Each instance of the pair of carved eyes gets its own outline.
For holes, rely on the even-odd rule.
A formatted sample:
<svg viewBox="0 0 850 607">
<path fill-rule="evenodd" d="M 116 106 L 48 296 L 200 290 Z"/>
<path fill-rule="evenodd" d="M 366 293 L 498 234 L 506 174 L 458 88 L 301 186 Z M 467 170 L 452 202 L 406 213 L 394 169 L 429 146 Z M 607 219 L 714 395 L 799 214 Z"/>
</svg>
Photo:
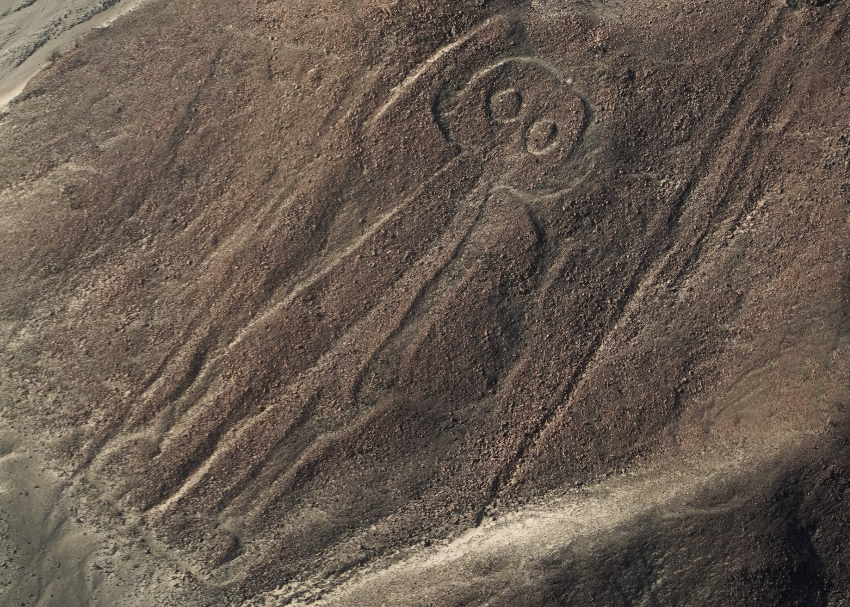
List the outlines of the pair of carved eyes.
<svg viewBox="0 0 850 607">
<path fill-rule="evenodd" d="M 556 121 L 549 118 L 542 118 L 534 121 L 528 128 L 524 135 L 527 150 L 533 154 L 538 155 L 545 154 L 557 148 L 559 143 L 559 129 Z M 523 104 L 522 94 L 517 89 L 505 89 L 496 92 L 490 97 L 489 106 L 490 117 L 495 121 L 502 123 L 510 123 L 519 120 Z"/>
</svg>

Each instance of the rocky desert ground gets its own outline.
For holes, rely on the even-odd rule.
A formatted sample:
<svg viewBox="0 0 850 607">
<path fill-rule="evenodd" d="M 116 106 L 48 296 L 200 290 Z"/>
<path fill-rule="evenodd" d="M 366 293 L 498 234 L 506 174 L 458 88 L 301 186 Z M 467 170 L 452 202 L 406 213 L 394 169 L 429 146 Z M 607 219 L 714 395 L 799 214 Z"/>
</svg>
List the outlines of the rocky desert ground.
<svg viewBox="0 0 850 607">
<path fill-rule="evenodd" d="M 10 101 L 0 117 L 0 604 L 28 606 L 271 605 L 489 607 L 850 604 L 850 451 L 847 416 L 850 375 L 850 225 L 850 20 L 843 0 L 678 1 L 192 0 L 45 4 L 38 0 L 0 6 L 0 90 Z"/>
</svg>

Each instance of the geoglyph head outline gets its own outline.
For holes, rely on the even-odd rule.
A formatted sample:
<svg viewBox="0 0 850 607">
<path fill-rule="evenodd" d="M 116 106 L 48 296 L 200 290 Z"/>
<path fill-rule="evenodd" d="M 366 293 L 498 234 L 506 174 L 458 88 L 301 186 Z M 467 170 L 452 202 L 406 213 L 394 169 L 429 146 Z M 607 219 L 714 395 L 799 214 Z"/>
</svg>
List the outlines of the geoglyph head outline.
<svg viewBox="0 0 850 607">
<path fill-rule="evenodd" d="M 505 17 L 491 19 L 454 42 L 441 48 L 426 60 L 392 91 L 390 97 L 365 124 L 368 136 L 377 141 L 392 133 L 397 144 L 387 162 L 413 166 L 402 159 L 413 155 L 420 166 L 430 166 L 434 170 L 456 154 L 477 156 L 483 171 L 480 178 L 491 187 L 501 186 L 522 191 L 558 190 L 570 179 L 571 157 L 580 143 L 588 121 L 588 106 L 559 70 L 545 60 L 526 56 L 512 56 L 517 50 L 515 34 L 520 30 Z M 399 125 L 408 125 L 400 137 Z M 378 166 L 383 163 L 376 157 L 372 163 Z"/>
<path fill-rule="evenodd" d="M 497 184 L 523 190 L 531 189 L 560 180 L 559 176 L 580 140 L 587 121 L 586 105 L 554 68 L 539 59 L 515 57 L 501 60 L 476 73 L 461 90 L 439 104 L 435 113 L 448 137 L 464 151 L 478 152 L 486 156 L 485 178 Z"/>
</svg>

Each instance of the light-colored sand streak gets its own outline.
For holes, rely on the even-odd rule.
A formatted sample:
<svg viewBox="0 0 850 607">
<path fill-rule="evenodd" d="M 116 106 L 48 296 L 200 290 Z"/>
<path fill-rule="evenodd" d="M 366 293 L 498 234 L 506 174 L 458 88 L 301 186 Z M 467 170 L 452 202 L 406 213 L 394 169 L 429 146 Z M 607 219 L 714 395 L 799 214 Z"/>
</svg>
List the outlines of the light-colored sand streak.
<svg viewBox="0 0 850 607">
<path fill-rule="evenodd" d="M 38 0 L 30 3 L 12 3 L 0 1 L 0 112 L 4 111 L 14 99 L 22 93 L 31 79 L 52 61 L 54 54 L 66 48 L 79 36 L 92 29 L 106 27 L 113 23 L 116 19 L 136 9 L 145 0 L 120 0 L 110 7 L 104 0 Z"/>
<path fill-rule="evenodd" d="M 416 549 L 394 564 L 376 563 L 347 580 L 315 580 L 281 589 L 250 605 L 274 605 L 279 604 L 360 607 L 442 605 L 485 605 L 479 597 L 493 598 L 503 591 L 534 583 L 545 561 L 565 555 L 570 549 L 581 553 L 581 546 L 603 545 L 615 541 L 616 531 L 627 531 L 643 516 L 671 518 L 688 516 L 698 512 L 687 503 L 697 493 L 776 461 L 780 455 L 787 456 L 806 439 L 807 434 L 778 432 L 758 442 L 749 442 L 746 448 L 721 448 L 682 459 L 675 465 L 655 465 L 642 472 L 609 478 L 594 487 L 575 491 L 543 503 L 532 505 L 487 522 L 442 546 Z"/>
</svg>

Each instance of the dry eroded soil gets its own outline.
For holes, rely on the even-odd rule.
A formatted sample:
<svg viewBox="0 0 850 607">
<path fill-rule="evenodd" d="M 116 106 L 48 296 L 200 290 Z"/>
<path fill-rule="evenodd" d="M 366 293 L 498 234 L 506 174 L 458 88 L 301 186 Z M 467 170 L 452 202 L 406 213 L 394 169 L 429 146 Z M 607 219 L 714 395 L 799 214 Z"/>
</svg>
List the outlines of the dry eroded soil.
<svg viewBox="0 0 850 607">
<path fill-rule="evenodd" d="M 414 2 L 153 0 L 104 29 L 94 30 L 32 81 L 0 120 L 0 415 L 9 433 L 3 457 L 3 521 L 35 520 L 6 533 L 0 558 L 32 573 L 31 585 L 10 581 L 0 592 L 23 604 L 155 604 L 510 605 L 837 605 L 849 600 L 847 543 L 848 201 L 850 194 L 850 25 L 846 2 Z M 38 473 L 22 472 L 24 454 L 34 454 L 52 481 L 50 498 L 28 491 Z M 71 545 L 77 574 L 59 580 L 47 561 Z"/>
</svg>

